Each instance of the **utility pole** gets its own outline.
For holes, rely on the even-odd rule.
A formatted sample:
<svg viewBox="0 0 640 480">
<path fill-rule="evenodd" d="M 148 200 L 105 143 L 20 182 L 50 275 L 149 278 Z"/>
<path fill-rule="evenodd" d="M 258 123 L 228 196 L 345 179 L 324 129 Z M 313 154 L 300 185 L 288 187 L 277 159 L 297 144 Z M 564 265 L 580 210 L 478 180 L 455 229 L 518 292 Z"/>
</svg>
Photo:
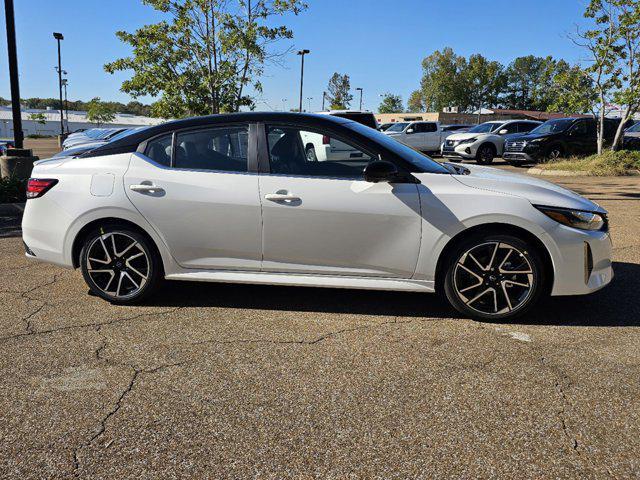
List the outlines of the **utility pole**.
<svg viewBox="0 0 640 480">
<path fill-rule="evenodd" d="M 62 85 L 62 79 L 61 56 L 61 46 L 60 42 L 65 39 L 62 34 L 54 31 L 53 36 L 57 41 L 58 63 L 57 69 L 59 80 L 59 89 L 60 111 L 60 136 L 64 135 L 64 129 L 63 108 Z"/>
<path fill-rule="evenodd" d="M 284 98 L 282 99 L 283 109 L 282 111 L 285 112 L 286 110 L 286 104 L 287 100 L 288 99 Z"/>
<path fill-rule="evenodd" d="M 69 128 L 68 107 L 68 99 L 67 94 L 68 78 L 63 78 L 62 82 L 64 89 L 64 98 L 65 116 L 67 131 L 68 132 L 69 132 Z"/>
<path fill-rule="evenodd" d="M 362 111 L 362 107 L 363 93 L 363 88 L 359 87 L 355 89 L 360 92 L 359 109 L 361 111 Z"/>
<path fill-rule="evenodd" d="M 321 111 L 325 111 L 325 105 L 326 91 L 323 91 L 322 100 L 322 107 Z"/>
<path fill-rule="evenodd" d="M 7 39 L 9 68 L 10 84 L 14 138 L 15 148 L 22 149 L 24 136 L 22 128 L 20 102 L 19 81 L 17 56 L 15 26 L 13 0 L 5 0 L 6 31 Z"/>
<path fill-rule="evenodd" d="M 311 99 L 312 101 L 313 97 L 307 97 L 308 105 L 308 110 L 310 113 L 311 109 Z"/>
<path fill-rule="evenodd" d="M 305 55 L 310 53 L 310 50 L 306 49 L 296 52 L 298 53 L 296 54 L 301 56 L 301 68 L 300 85 L 299 106 L 299 110 L 300 114 L 302 112 L 303 98 L 303 90 L 304 68 L 304 59 Z"/>
</svg>

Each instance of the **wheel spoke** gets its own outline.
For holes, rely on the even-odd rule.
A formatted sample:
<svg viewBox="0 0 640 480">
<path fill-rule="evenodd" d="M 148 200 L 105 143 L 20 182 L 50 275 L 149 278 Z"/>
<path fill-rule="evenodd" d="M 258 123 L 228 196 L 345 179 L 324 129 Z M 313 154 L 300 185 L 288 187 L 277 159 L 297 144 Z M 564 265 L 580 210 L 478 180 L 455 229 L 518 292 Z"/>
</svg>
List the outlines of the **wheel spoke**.
<svg viewBox="0 0 640 480">
<path fill-rule="evenodd" d="M 120 272 L 120 275 L 118 281 L 116 292 L 116 296 L 120 296 L 120 292 L 122 284 L 122 281 L 124 277 L 124 273 L 126 272 Z"/>
<path fill-rule="evenodd" d="M 112 261 L 111 255 L 109 253 L 104 241 L 104 236 L 101 236 L 100 238 L 100 242 L 101 244 L 107 259 L 107 261 L 108 263 Z"/>
<path fill-rule="evenodd" d="M 496 243 L 490 260 L 488 265 L 486 268 L 486 270 L 490 270 L 493 265 L 494 260 L 496 256 L 497 251 L 500 245 L 499 243 Z"/>
<path fill-rule="evenodd" d="M 480 293 L 474 297 L 470 300 L 467 301 L 466 304 L 469 305 L 473 303 L 484 296 L 487 293 L 493 291 L 495 297 L 495 291 L 493 288 L 489 287 L 488 288 L 484 290 Z"/>
<path fill-rule="evenodd" d="M 468 257 L 472 259 L 475 264 L 482 270 L 480 271 L 486 271 L 488 267 L 485 267 L 482 265 L 480 263 L 473 255 L 469 253 Z"/>
<path fill-rule="evenodd" d="M 506 281 L 502 281 L 504 282 L 501 282 L 501 289 L 503 293 L 508 306 L 508 311 L 510 311 L 513 309 L 512 304 L 510 298 L 506 289 Z"/>
<path fill-rule="evenodd" d="M 139 276 L 144 280 L 146 280 L 148 276 L 143 274 L 135 268 L 133 267 L 127 262 L 126 264 L 129 269 L 130 270 L 135 273 Z"/>
<path fill-rule="evenodd" d="M 127 263 L 141 256 L 145 255 L 144 251 L 130 257 L 126 260 L 127 262 Z"/>
<path fill-rule="evenodd" d="M 96 262 L 102 264 L 109 264 L 110 262 L 111 261 L 107 261 L 94 258 L 88 258 L 88 260 L 92 262 Z"/>
<path fill-rule="evenodd" d="M 528 283 L 522 283 L 511 280 L 506 280 L 502 283 L 509 284 L 524 287 L 528 288 L 531 285 Z"/>
<path fill-rule="evenodd" d="M 470 274 L 472 275 L 481 282 L 483 281 L 483 277 L 480 275 L 474 272 L 463 264 L 462 263 L 458 263 L 458 266 L 466 271 Z"/>
<path fill-rule="evenodd" d="M 126 276 L 129 280 L 130 281 L 135 285 L 136 289 L 138 289 L 140 288 L 140 284 L 136 283 L 133 279 L 127 272 L 123 272 L 123 276 Z"/>
<path fill-rule="evenodd" d="M 133 242 L 122 251 L 117 253 L 116 252 L 116 256 L 123 257 L 129 250 L 135 246 L 138 246 L 138 243 L 134 240 L 131 241 Z"/>
</svg>

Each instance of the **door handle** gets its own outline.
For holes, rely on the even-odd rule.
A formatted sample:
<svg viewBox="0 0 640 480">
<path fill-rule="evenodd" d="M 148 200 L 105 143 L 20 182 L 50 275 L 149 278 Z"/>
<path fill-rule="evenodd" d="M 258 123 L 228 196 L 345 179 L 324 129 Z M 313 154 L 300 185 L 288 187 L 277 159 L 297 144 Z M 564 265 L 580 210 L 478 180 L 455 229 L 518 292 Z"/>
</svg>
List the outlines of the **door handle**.
<svg viewBox="0 0 640 480">
<path fill-rule="evenodd" d="M 129 186 L 130 190 L 137 192 L 144 193 L 161 193 L 165 190 L 161 188 L 152 184 L 148 184 L 142 183 L 144 184 L 134 184 Z"/>
<path fill-rule="evenodd" d="M 287 201 L 298 201 L 302 200 L 298 197 L 294 195 L 282 193 L 271 193 L 265 195 L 265 199 L 268 200 L 276 202 Z"/>
</svg>

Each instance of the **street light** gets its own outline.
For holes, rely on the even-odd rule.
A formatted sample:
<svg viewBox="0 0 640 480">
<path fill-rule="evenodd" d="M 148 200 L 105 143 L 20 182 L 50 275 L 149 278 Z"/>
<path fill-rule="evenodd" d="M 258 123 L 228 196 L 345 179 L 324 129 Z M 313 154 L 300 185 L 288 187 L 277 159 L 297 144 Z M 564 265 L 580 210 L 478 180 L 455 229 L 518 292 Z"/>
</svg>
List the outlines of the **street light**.
<svg viewBox="0 0 640 480">
<path fill-rule="evenodd" d="M 296 52 L 298 53 L 296 54 L 301 56 L 301 70 L 300 85 L 299 108 L 299 112 L 302 112 L 303 93 L 303 89 L 304 67 L 304 59 L 305 55 L 310 53 L 310 50 L 306 49 Z"/>
<path fill-rule="evenodd" d="M 68 99 L 67 94 L 68 80 L 69 79 L 65 78 L 62 80 L 62 84 L 64 88 L 64 98 L 65 116 L 66 120 L 67 132 L 69 131 L 69 127 L 68 108 Z M 65 76 L 67 73 L 65 70 L 64 72 Z"/>
<path fill-rule="evenodd" d="M 287 99 L 285 98 L 282 99 L 283 107 L 283 112 L 286 111 L 286 105 Z"/>
<path fill-rule="evenodd" d="M 24 135 L 22 129 L 20 103 L 19 80 L 16 41 L 13 0 L 5 0 L 5 15 L 6 25 L 7 45 L 9 65 L 10 86 L 12 106 L 12 116 L 14 135 L 14 143 L 16 149 L 22 149 Z"/>
<path fill-rule="evenodd" d="M 325 111 L 325 100 L 327 93 L 326 91 L 323 91 L 322 100 L 322 107 L 321 111 Z"/>
<path fill-rule="evenodd" d="M 314 98 L 312 97 L 307 97 L 308 105 L 308 111 L 311 111 L 311 100 Z"/>
<path fill-rule="evenodd" d="M 60 110 L 60 134 L 64 136 L 63 106 L 62 89 L 62 78 L 61 55 L 61 46 L 60 42 L 65 39 L 62 34 L 54 31 L 53 36 L 57 40 L 58 58 L 58 65 L 57 69 L 59 80 L 59 88 Z"/>
<path fill-rule="evenodd" d="M 362 102 L 363 92 L 363 88 L 359 87 L 355 89 L 360 92 L 359 110 L 362 111 Z"/>
</svg>

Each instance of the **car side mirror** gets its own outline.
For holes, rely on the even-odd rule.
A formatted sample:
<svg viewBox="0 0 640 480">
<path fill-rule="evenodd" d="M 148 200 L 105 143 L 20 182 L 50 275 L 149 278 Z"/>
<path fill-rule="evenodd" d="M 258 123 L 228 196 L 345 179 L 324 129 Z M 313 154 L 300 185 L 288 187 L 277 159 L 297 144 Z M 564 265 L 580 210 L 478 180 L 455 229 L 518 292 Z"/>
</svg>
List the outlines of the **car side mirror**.
<svg viewBox="0 0 640 480">
<path fill-rule="evenodd" d="M 377 160 L 369 163 L 364 169 L 364 180 L 371 183 L 388 182 L 395 180 L 399 175 L 396 165 L 388 161 L 382 160 Z"/>
<path fill-rule="evenodd" d="M 408 128 L 410 129 L 407 129 L 405 133 L 408 134 L 412 134 L 414 133 L 414 129 L 412 128 Z"/>
<path fill-rule="evenodd" d="M 500 135 L 504 135 L 508 133 L 508 130 L 507 129 L 503 129 L 498 132 Z"/>
</svg>

